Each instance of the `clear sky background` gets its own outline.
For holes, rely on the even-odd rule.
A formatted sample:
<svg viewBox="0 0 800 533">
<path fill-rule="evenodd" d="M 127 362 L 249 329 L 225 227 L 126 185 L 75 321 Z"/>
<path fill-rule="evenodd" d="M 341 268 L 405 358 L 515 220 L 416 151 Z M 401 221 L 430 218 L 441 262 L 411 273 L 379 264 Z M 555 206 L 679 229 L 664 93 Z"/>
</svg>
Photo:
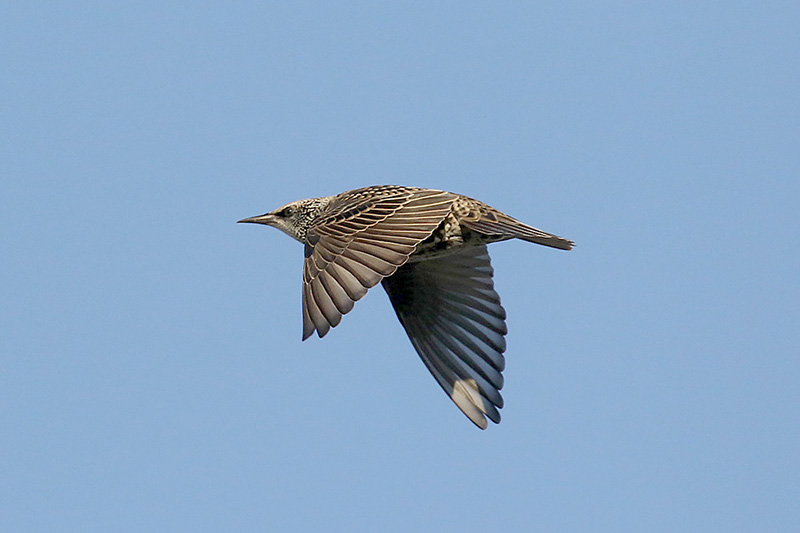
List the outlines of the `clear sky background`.
<svg viewBox="0 0 800 533">
<path fill-rule="evenodd" d="M 318 2 L 206 3 L 3 2 L 0 15 L 0 531 L 797 531 L 800 515 L 800 6 L 799 2 L 691 2 L 652 3 Z M 301 245 L 273 229 L 234 223 L 292 201 L 384 182 L 438 188 L 474 196 L 539 228 L 573 239 L 578 247 L 568 253 L 515 241 L 491 246 L 497 288 L 510 317 L 503 423 L 480 432 L 454 407 L 419 361 L 381 289 L 372 290 L 328 337 L 301 342 Z"/>
</svg>

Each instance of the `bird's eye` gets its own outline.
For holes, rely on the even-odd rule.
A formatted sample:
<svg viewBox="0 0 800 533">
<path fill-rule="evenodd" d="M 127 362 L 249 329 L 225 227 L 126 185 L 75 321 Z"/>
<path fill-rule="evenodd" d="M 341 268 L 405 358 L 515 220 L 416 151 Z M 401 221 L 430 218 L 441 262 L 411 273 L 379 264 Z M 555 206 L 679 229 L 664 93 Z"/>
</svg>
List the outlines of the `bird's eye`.
<svg viewBox="0 0 800 533">
<path fill-rule="evenodd" d="M 291 206 L 290 206 L 283 209 L 281 214 L 285 217 L 291 217 L 295 212 L 295 208 Z"/>
</svg>

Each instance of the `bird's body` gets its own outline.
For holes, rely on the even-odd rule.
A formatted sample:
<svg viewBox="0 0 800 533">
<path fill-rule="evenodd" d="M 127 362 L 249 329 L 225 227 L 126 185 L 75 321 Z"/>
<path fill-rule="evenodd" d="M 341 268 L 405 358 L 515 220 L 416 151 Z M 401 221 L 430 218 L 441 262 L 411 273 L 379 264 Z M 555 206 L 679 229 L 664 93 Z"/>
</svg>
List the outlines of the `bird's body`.
<svg viewBox="0 0 800 533">
<path fill-rule="evenodd" d="M 304 244 L 305 256 L 303 279 L 303 340 L 315 332 L 322 338 L 375 284 L 382 283 L 412 343 L 429 370 L 459 408 L 479 427 L 486 429 L 486 417 L 497 423 L 503 402 L 499 392 L 503 384 L 506 316 L 492 282 L 493 272 L 486 247 L 489 243 L 516 238 L 565 250 L 572 249 L 572 242 L 529 226 L 481 202 L 465 196 L 438 190 L 398 186 L 372 186 L 345 192 L 337 195 L 292 202 L 270 213 L 240 221 L 274 226 Z"/>
</svg>

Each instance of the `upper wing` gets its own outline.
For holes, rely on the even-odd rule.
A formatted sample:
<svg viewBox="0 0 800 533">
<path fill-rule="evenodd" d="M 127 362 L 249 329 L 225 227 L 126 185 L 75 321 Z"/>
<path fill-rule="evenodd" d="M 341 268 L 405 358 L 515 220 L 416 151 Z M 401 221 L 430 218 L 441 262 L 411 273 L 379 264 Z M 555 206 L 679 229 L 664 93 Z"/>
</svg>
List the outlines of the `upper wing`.
<svg viewBox="0 0 800 533">
<path fill-rule="evenodd" d="M 316 330 L 320 338 L 339 323 L 341 319 L 368 290 L 405 263 L 418 244 L 430 235 L 449 212 L 456 195 L 447 192 L 403 187 L 383 187 L 354 190 L 341 195 L 330 207 L 327 214 L 310 229 L 305 245 L 305 257 L 303 279 L 303 340 L 307 338 Z"/>
<path fill-rule="evenodd" d="M 500 420 L 498 409 L 503 407 L 503 400 L 499 392 L 503 385 L 503 378 L 506 325 L 506 314 L 493 287 L 492 270 L 486 245 L 464 248 L 446 256 L 405 264 L 392 276 L 382 281 L 398 316 L 416 350 L 428 369 L 440 385 L 467 417 L 482 429 L 487 427 L 486 417 L 498 424 Z"/>
</svg>

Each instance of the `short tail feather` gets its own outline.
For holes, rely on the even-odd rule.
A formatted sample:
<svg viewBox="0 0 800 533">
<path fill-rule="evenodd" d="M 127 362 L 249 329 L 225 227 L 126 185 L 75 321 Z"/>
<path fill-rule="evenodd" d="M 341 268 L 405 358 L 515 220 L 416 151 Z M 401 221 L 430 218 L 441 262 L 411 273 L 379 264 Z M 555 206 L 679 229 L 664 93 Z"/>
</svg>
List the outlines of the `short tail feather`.
<svg viewBox="0 0 800 533">
<path fill-rule="evenodd" d="M 472 230 L 489 235 L 501 235 L 513 238 L 518 238 L 530 242 L 546 246 L 564 250 L 571 250 L 574 245 L 573 241 L 548 233 L 523 223 L 507 215 L 498 213 L 497 220 L 493 221 L 483 218 L 477 221 L 464 221 L 463 223 Z"/>
</svg>

